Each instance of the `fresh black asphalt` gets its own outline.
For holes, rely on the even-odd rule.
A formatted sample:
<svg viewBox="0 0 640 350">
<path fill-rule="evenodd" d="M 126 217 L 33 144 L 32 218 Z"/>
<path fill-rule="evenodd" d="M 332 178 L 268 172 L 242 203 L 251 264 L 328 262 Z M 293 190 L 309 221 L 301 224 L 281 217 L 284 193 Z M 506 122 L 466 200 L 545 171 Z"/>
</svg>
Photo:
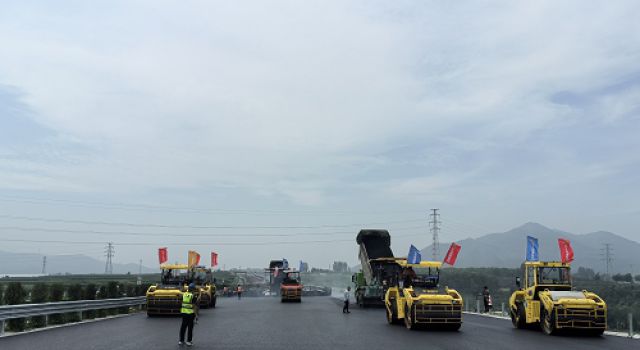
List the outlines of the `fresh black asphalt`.
<svg viewBox="0 0 640 350">
<path fill-rule="evenodd" d="M 355 306 L 349 315 L 341 314 L 341 302 L 329 297 L 307 297 L 300 303 L 281 303 L 275 298 L 220 298 L 216 309 L 204 310 L 194 332 L 194 349 L 236 349 L 277 350 L 294 349 L 308 350 L 325 349 L 412 349 L 508 349 L 527 350 L 578 349 L 582 350 L 625 349 L 640 349 L 640 341 L 610 336 L 594 337 L 560 336 L 547 336 L 536 330 L 514 330 L 509 321 L 472 315 L 464 315 L 464 324 L 459 332 L 433 331 L 411 331 L 400 325 L 387 325 L 384 309 L 359 309 Z M 149 318 L 144 314 L 137 314 L 132 316 L 48 330 L 29 334 L 0 338 L 0 350 L 20 349 L 29 350 L 75 349 L 82 350 L 98 349 L 103 350 L 147 349 L 152 350 L 177 349 L 179 318 Z"/>
</svg>

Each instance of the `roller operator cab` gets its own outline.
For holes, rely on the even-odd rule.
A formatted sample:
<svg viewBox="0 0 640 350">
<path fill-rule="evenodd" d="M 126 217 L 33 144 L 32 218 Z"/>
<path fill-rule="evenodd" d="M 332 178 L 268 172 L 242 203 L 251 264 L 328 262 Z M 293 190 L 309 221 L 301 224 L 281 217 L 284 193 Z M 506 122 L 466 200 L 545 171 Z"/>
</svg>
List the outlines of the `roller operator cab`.
<svg viewBox="0 0 640 350">
<path fill-rule="evenodd" d="M 292 270 L 283 270 L 283 277 L 280 288 L 281 302 L 286 302 L 290 301 L 297 302 L 301 302 L 302 296 L 302 291 L 303 287 L 301 283 L 300 272 Z"/>
<path fill-rule="evenodd" d="M 463 300 L 460 294 L 455 290 L 446 287 L 442 289 L 439 286 L 440 269 L 442 264 L 438 262 L 424 261 L 417 264 L 409 264 L 406 259 L 397 259 L 397 264 L 403 269 L 389 281 L 390 285 L 385 294 L 385 302 L 387 321 L 391 324 L 399 324 L 404 322 L 405 326 L 410 329 L 423 328 L 436 328 L 452 330 L 457 330 L 461 327 Z"/>
<path fill-rule="evenodd" d="M 215 308 L 217 299 L 216 294 L 216 289 L 211 269 L 201 265 L 195 266 L 190 270 L 190 281 L 194 283 L 198 292 L 198 303 L 201 308 L 208 308 L 210 307 Z"/>
<path fill-rule="evenodd" d="M 179 315 L 182 303 L 182 294 L 187 288 L 189 280 L 188 266 L 184 264 L 163 264 L 161 267 L 161 281 L 159 284 L 151 285 L 146 292 L 146 303 L 147 313 L 149 316 L 160 315 Z"/>
<path fill-rule="evenodd" d="M 605 301 L 595 294 L 587 291 L 574 291 L 572 287 L 569 264 L 558 262 L 525 262 L 522 266 L 522 278 L 516 277 L 516 284 L 518 288 L 509 298 L 510 314 L 514 327 L 521 329 L 538 325 L 545 334 L 553 334 L 563 330 L 577 330 L 585 334 L 594 335 L 601 335 L 606 328 L 607 320 L 607 307 Z"/>
</svg>

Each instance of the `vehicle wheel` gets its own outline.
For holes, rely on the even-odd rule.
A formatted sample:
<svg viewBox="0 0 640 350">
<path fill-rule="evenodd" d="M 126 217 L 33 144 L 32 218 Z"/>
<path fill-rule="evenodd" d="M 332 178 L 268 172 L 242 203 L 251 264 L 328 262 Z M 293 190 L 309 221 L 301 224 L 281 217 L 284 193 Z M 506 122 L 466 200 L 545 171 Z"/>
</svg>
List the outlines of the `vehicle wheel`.
<svg viewBox="0 0 640 350">
<path fill-rule="evenodd" d="M 592 330 L 588 330 L 588 335 L 593 337 L 597 337 L 602 336 L 603 332 L 604 334 L 605 329 L 590 329 Z"/>
<path fill-rule="evenodd" d="M 512 309 L 510 312 L 513 326 L 518 329 L 524 329 L 526 325 L 526 315 L 525 315 L 523 307 L 519 304 L 517 304 L 515 313 Z"/>
<path fill-rule="evenodd" d="M 402 320 L 398 320 L 398 316 L 396 302 L 395 300 L 391 300 L 391 305 L 386 307 L 387 313 L 386 311 L 387 316 L 387 320 L 389 324 L 399 324 Z"/>
<path fill-rule="evenodd" d="M 411 330 L 417 329 L 414 321 L 412 317 L 413 313 L 413 307 L 411 308 L 405 305 L 405 314 L 404 321 L 406 328 L 407 328 Z"/>
<path fill-rule="evenodd" d="M 216 303 L 217 299 L 216 297 L 213 297 L 211 303 L 211 308 L 215 308 L 216 307 Z"/>
<path fill-rule="evenodd" d="M 544 307 L 541 311 L 541 323 L 540 321 L 542 331 L 546 334 L 548 335 L 552 335 L 556 333 L 555 322 L 555 310 L 554 310 L 549 314 Z"/>
</svg>

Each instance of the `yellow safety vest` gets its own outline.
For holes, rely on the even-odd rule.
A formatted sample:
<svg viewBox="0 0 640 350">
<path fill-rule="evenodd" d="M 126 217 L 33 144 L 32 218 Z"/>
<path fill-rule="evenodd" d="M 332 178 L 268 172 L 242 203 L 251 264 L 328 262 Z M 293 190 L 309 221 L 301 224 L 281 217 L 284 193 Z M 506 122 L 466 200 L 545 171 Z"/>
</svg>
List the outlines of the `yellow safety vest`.
<svg viewBox="0 0 640 350">
<path fill-rule="evenodd" d="M 186 293 L 183 293 L 182 303 L 181 312 L 183 314 L 192 314 L 194 313 L 192 301 L 193 299 L 193 294 L 189 292 L 184 292 Z"/>
</svg>

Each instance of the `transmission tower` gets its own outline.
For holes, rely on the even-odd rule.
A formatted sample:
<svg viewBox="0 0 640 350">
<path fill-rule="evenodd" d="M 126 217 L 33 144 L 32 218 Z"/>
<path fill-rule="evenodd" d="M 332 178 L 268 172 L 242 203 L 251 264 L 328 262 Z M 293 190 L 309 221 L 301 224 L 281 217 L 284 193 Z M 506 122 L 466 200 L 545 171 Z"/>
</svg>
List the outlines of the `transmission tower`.
<svg viewBox="0 0 640 350">
<path fill-rule="evenodd" d="M 606 271 L 606 279 L 609 280 L 610 278 L 610 267 L 613 260 L 613 250 L 610 243 L 604 243 L 604 248 L 601 249 L 601 260 L 605 261 Z"/>
<path fill-rule="evenodd" d="M 439 236 L 438 238 L 440 227 L 440 223 L 439 218 L 440 214 L 438 212 L 439 209 L 431 209 L 432 213 L 429 215 L 430 219 L 429 223 L 430 225 L 430 229 L 432 236 L 432 255 L 433 261 L 439 261 Z"/>
<path fill-rule="evenodd" d="M 105 274 L 113 274 L 112 257 L 113 257 L 115 252 L 114 247 L 112 242 L 109 242 L 105 248 L 106 265 L 105 266 Z"/>
<path fill-rule="evenodd" d="M 43 275 L 46 274 L 46 270 L 47 258 L 46 256 L 43 256 L 42 267 L 42 273 Z"/>
</svg>

